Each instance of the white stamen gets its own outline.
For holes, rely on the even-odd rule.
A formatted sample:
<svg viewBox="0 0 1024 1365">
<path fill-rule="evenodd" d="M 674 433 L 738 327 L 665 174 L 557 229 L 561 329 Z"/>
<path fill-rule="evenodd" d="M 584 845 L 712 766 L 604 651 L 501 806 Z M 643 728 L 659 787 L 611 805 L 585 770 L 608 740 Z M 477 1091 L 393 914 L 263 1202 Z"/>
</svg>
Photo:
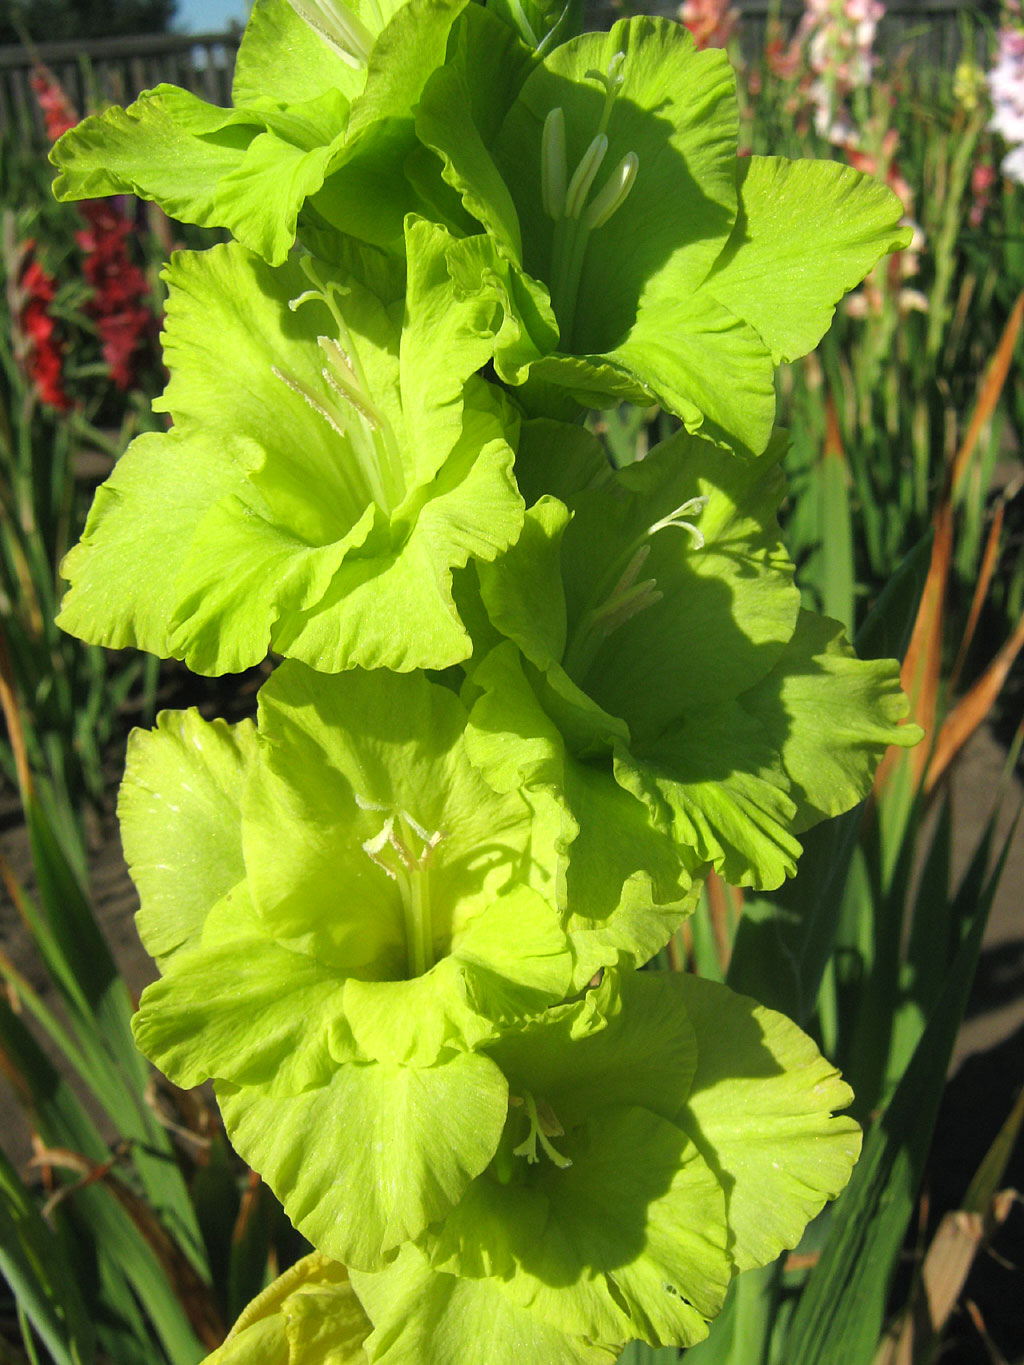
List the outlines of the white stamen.
<svg viewBox="0 0 1024 1365">
<path fill-rule="evenodd" d="M 566 194 L 565 217 L 579 219 L 590 190 L 608 149 L 608 137 L 603 133 L 599 133 L 592 141 L 581 159 L 573 175 Z"/>
<path fill-rule="evenodd" d="M 542 200 L 544 212 L 557 221 L 564 215 L 566 200 L 566 151 L 564 111 L 560 106 L 550 110 L 545 120 L 542 137 L 541 175 Z"/>
<path fill-rule="evenodd" d="M 635 152 L 629 152 L 622 160 L 587 209 L 584 219 L 584 226 L 588 231 L 596 229 L 609 220 L 625 201 L 631 190 L 636 178 L 638 167 L 638 158 Z"/>
<path fill-rule="evenodd" d="M 336 0 L 287 0 L 295 12 L 347 65 L 355 68 L 366 67 L 374 43 L 374 36 L 353 12 Z"/>
<path fill-rule="evenodd" d="M 398 880 L 395 871 L 379 856 L 385 847 L 393 843 L 393 833 L 394 817 L 390 815 L 376 836 L 362 842 L 362 848 L 369 858 L 393 880 Z"/>
<path fill-rule="evenodd" d="M 272 373 L 290 389 L 301 396 L 304 400 L 319 416 L 325 420 L 338 435 L 344 437 L 346 434 L 345 430 L 327 408 L 325 408 L 309 389 L 304 384 L 281 371 L 275 366 L 271 366 Z"/>
</svg>

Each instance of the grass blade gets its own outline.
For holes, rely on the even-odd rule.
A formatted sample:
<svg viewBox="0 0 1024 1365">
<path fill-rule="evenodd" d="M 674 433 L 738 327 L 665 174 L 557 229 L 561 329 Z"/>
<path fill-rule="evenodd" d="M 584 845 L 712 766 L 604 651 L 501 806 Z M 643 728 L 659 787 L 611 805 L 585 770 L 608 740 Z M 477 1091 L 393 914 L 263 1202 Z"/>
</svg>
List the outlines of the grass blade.
<svg viewBox="0 0 1024 1365">
<path fill-rule="evenodd" d="M 787 1365 L 870 1365 L 881 1335 L 889 1283 L 916 1199 L 952 1049 L 967 1001 L 990 907 L 1009 848 L 1009 839 L 994 870 L 966 918 L 967 929 L 934 1011 L 890 1103 L 871 1130 L 849 1186 L 836 1207 L 832 1233 L 798 1306 L 787 1344 Z"/>
</svg>

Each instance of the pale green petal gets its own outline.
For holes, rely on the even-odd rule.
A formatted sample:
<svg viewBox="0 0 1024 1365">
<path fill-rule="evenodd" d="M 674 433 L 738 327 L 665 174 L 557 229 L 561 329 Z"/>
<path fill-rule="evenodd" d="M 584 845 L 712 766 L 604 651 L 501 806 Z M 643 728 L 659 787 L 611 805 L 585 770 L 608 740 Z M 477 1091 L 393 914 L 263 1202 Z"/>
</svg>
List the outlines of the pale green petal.
<svg viewBox="0 0 1024 1365">
<path fill-rule="evenodd" d="M 384 1365 L 404 1365 L 410 1361 L 430 1361 L 432 1365 L 566 1365 L 613 1365 L 619 1348 L 600 1347 L 558 1331 L 536 1314 L 515 1305 L 492 1281 L 464 1279 L 436 1272 L 414 1246 L 406 1246 L 389 1268 L 375 1274 L 353 1273 L 353 1286 L 374 1322 L 374 1331 L 365 1344 L 369 1360 Z"/>
<path fill-rule="evenodd" d="M 339 94 L 333 99 L 335 136 L 331 141 L 311 149 L 293 144 L 273 131 L 261 132 L 250 143 L 240 163 L 221 177 L 217 187 L 213 216 L 216 223 L 229 229 L 239 241 L 273 264 L 284 262 L 295 242 L 299 214 L 306 200 L 319 190 L 341 151 L 347 107 Z"/>
<path fill-rule="evenodd" d="M 515 642 L 529 661 L 542 670 L 561 659 L 566 644 L 566 605 L 561 580 L 561 541 L 570 519 L 568 509 L 557 499 L 545 496 L 528 511 L 522 531 L 515 545 L 493 563 L 480 565 L 478 571 L 481 594 L 491 620 L 501 633 Z"/>
<path fill-rule="evenodd" d="M 287 0 L 255 0 L 235 62 L 232 89 L 233 102 L 239 108 L 265 101 L 274 101 L 284 105 L 292 105 L 314 99 L 329 89 L 340 90 L 349 100 L 359 93 L 365 82 L 365 69 L 345 62 L 302 20 Z M 363 6 L 356 0 L 350 7 L 358 13 Z"/>
<path fill-rule="evenodd" d="M 613 470 L 604 446 L 592 432 L 577 424 L 540 418 L 523 422 L 517 444 L 516 465 L 517 482 L 529 507 L 546 495 L 551 495 L 566 503 L 585 490 L 609 486 L 613 480 Z"/>
<path fill-rule="evenodd" d="M 235 243 L 200 252 L 176 253 L 166 271 L 169 292 L 163 353 L 172 375 L 156 407 L 171 414 L 176 424 L 245 437 L 266 452 L 257 484 L 288 528 L 311 544 L 336 542 L 362 516 L 371 494 L 368 476 L 351 441 L 338 436 L 309 402 L 278 374 L 299 385 L 327 409 L 333 397 L 323 378 L 324 355 L 317 343 L 318 334 L 336 335 L 332 317 L 320 301 L 306 301 L 296 313 L 288 305 L 310 288 L 310 281 L 295 261 L 275 270 Z M 388 311 L 394 298 L 381 299 L 373 290 L 390 286 L 401 298 L 398 282 L 374 278 L 372 288 L 345 274 L 345 320 L 358 343 L 359 356 L 375 401 L 392 420 L 400 411 L 397 358 L 400 328 Z"/>
<path fill-rule="evenodd" d="M 633 753 L 619 752 L 614 773 L 619 784 L 645 802 L 660 802 L 669 810 L 673 839 L 694 851 L 698 859 L 712 863 L 725 880 L 734 885 L 773 888 L 795 873 L 801 846 L 792 833 L 797 807 L 788 794 L 788 781 L 768 734 L 737 702 L 708 708 L 662 734 L 656 744 Z"/>
<path fill-rule="evenodd" d="M 563 999 L 570 991 L 572 967 L 569 945 L 553 906 L 521 885 L 504 894 L 470 921 L 466 928 L 453 939 L 451 951 L 426 974 L 407 980 L 385 981 L 348 980 L 344 995 L 345 1029 L 365 1055 L 375 1059 L 429 1066 L 445 1047 L 461 1050 L 476 1048 L 499 1035 L 502 1029 Z"/>
<path fill-rule="evenodd" d="M 89 198 L 131 192 L 144 199 L 157 200 L 171 216 L 202 226 L 219 225 L 214 208 L 219 178 L 238 166 L 252 138 L 262 131 L 265 124 L 259 114 L 218 108 L 173 85 L 157 85 L 124 110 L 116 106 L 81 121 L 58 141 L 50 157 L 60 172 L 54 183 L 54 194 L 61 200 Z"/>
<path fill-rule="evenodd" d="M 255 730 L 249 721 L 230 727 L 220 720 L 204 721 L 196 711 L 162 712 L 153 731 L 134 730 L 130 737 L 125 772 L 117 803 L 124 854 L 142 903 L 135 923 L 146 948 L 165 968 L 182 949 L 197 945 L 210 907 L 244 879 L 239 816 L 240 787 L 255 751 Z"/>
<path fill-rule="evenodd" d="M 137 438 L 117 463 L 109 479 L 97 491 L 79 543 L 64 558 L 60 572 L 70 585 L 62 602 L 58 625 L 82 639 L 111 648 L 136 647 L 164 657 L 171 657 L 170 622 L 177 600 L 177 579 L 199 522 L 218 501 L 238 488 L 255 453 L 244 444 L 201 432 L 176 430 L 166 434 L 148 433 Z"/>
<path fill-rule="evenodd" d="M 596 354 L 573 356 L 554 354 L 545 356 L 530 366 L 530 380 L 565 392 L 580 406 L 600 409 L 631 403 L 640 406 L 652 406 L 658 401 L 651 384 L 637 375 L 631 367 L 628 357 L 623 359 Z M 529 402 L 531 391 L 528 385 L 524 390 L 525 399 Z"/>
<path fill-rule="evenodd" d="M 416 113 L 417 138 L 441 158 L 444 180 L 458 192 L 468 213 L 484 226 L 500 252 L 513 262 L 520 262 L 522 244 L 517 213 L 508 188 L 493 158 L 493 144 L 501 114 L 512 102 L 528 72 L 528 52 L 508 27 L 480 7 L 468 6 L 455 30 L 456 44 L 450 60 L 431 75 L 425 85 Z"/>
<path fill-rule="evenodd" d="M 836 302 L 863 279 L 884 254 L 909 242 L 910 230 L 897 226 L 904 210 L 899 199 L 885 184 L 836 161 L 753 156 L 738 161 L 739 211 L 733 234 L 707 282 L 708 292 L 733 313 L 749 322 L 771 349 L 774 363 L 793 360 L 814 348 L 831 323 Z"/>
<path fill-rule="evenodd" d="M 782 1250 L 796 1246 L 807 1223 L 845 1187 L 860 1149 L 861 1131 L 852 1119 L 832 1114 L 852 1102 L 852 1092 L 807 1036 L 784 1017 L 717 984 L 689 975 L 667 977 L 684 1002 L 697 1034 L 698 1061 L 692 1089 L 676 1120 L 690 1133 L 725 1186 L 732 1258 L 739 1271 L 772 1262 Z"/>
<path fill-rule="evenodd" d="M 145 93 L 127 109 L 113 108 L 78 125 L 54 148 L 53 159 L 62 171 L 54 187 L 59 198 L 74 199 L 128 192 L 158 202 L 171 216 L 206 227 L 227 227 L 238 240 L 272 262 L 282 263 L 294 242 L 298 215 L 307 197 L 317 191 L 343 144 L 349 104 L 339 89 L 326 87 L 311 100 L 285 110 L 263 97 L 253 107 L 227 110 L 207 104 L 186 90 L 163 84 Z"/>
<path fill-rule="evenodd" d="M 581 989 L 600 967 L 614 964 L 622 955 L 639 966 L 648 961 L 662 949 L 699 900 L 703 871 L 699 856 L 668 838 L 655 826 L 642 802 L 596 767 L 569 759 L 564 770 L 565 798 L 579 827 L 571 846 L 565 884 L 568 913 L 565 924 L 576 959 L 574 986 Z"/>
<path fill-rule="evenodd" d="M 265 1178 L 297 1228 L 324 1254 L 358 1269 L 377 1269 L 401 1244 L 420 1235 L 428 1224 L 446 1216 L 494 1155 L 505 1119 L 508 1088 L 497 1066 L 480 1055 L 461 1053 L 424 1069 L 375 1063 L 339 1065 L 327 1083 L 294 1096 L 272 1099 L 263 1087 L 218 1084 L 217 1093 L 228 1134 L 239 1155 Z"/>
<path fill-rule="evenodd" d="M 615 476 L 615 497 L 600 488 L 571 500 L 575 515 L 561 546 L 569 631 L 563 665 L 571 677 L 607 712 L 627 721 L 633 747 L 655 742 L 666 727 L 737 695 L 771 670 L 792 635 L 799 610 L 799 594 L 775 516 L 786 487 L 777 463 L 784 447 L 779 442 L 758 461 L 742 462 L 704 441 L 681 432 Z M 649 583 L 646 604 L 620 622 L 613 610 L 617 593 L 638 591 Z M 665 525 L 678 510 L 679 522 Z"/>
<path fill-rule="evenodd" d="M 748 456 L 759 454 L 768 444 L 775 416 L 774 370 L 768 350 L 752 326 L 712 297 L 709 285 L 694 292 L 682 292 L 671 280 L 659 280 L 641 301 L 633 328 L 614 346 L 608 348 L 608 358 L 638 375 L 662 404 L 681 418 L 686 428 Z"/>
<path fill-rule="evenodd" d="M 425 83 L 430 74 L 444 63 L 451 28 L 468 0 L 408 0 L 404 3 L 391 5 L 392 12 L 375 43 L 368 62 L 365 88 L 353 104 L 348 133 L 349 139 L 355 139 L 375 122 L 393 118 L 409 118 L 417 105 Z"/>
<path fill-rule="evenodd" d="M 333 544 L 311 546 L 274 520 L 273 513 L 252 488 L 246 497 L 230 496 L 209 511 L 196 528 L 191 545 L 177 577 L 178 600 L 169 624 L 169 648 L 174 657 L 181 657 L 194 672 L 213 675 L 241 671 L 260 662 L 289 627 L 296 614 L 316 609 L 334 583 L 347 552 L 362 547 L 382 518 L 374 507 L 367 507 L 361 519 Z"/>
<path fill-rule="evenodd" d="M 568 1131 L 606 1108 L 641 1107 L 674 1121 L 692 1085 L 698 1062 L 698 1041 L 687 1008 L 667 983 L 669 973 L 609 969 L 598 986 L 585 992 L 581 999 L 551 1009 L 508 1030 L 487 1049 L 506 1075 L 513 1093 L 522 1094 L 527 1090 L 546 1101 Z"/>
<path fill-rule="evenodd" d="M 402 887 L 379 863 L 398 873 L 399 855 L 383 844 L 373 859 L 364 847 L 394 818 L 418 855 L 424 837 L 439 835 L 422 875 L 429 880 L 434 960 L 446 955 L 460 932 L 514 880 L 533 880 L 542 891 L 551 875 L 543 870 L 550 855 L 535 837 L 531 810 L 519 793 L 496 794 L 471 764 L 463 737 L 467 713 L 454 693 L 419 676 L 353 671 L 327 678 L 292 662 L 282 665 L 260 691 L 260 728 L 264 741 L 263 757 L 246 790 L 243 844 L 254 902 L 275 936 L 303 944 L 321 960 L 370 976 L 406 976 Z M 388 963 L 389 970 L 369 971 L 372 962 Z"/>
<path fill-rule="evenodd" d="M 466 734 L 468 752 L 489 783 L 498 790 L 546 793 L 557 802 L 561 820 L 552 844 L 559 857 L 558 901 L 575 959 L 573 985 L 580 990 L 600 967 L 617 963 L 621 953 L 640 964 L 660 950 L 691 907 L 698 888 L 691 879 L 701 861 L 667 838 L 668 820 L 661 831 L 654 826 L 643 803 L 614 782 L 610 761 L 588 762 L 571 756 L 560 731 L 542 706 L 525 676 L 520 657 L 510 641 L 492 651 L 472 675 L 475 697 Z"/>
<path fill-rule="evenodd" d="M 793 827 L 796 832 L 851 808 L 867 794 L 880 760 L 889 745 L 911 746 L 923 736 L 919 726 L 899 724 L 908 715 L 909 703 L 900 686 L 898 662 L 891 660 L 862 661 L 856 657 L 839 623 L 802 611 L 791 643 L 771 673 L 740 699 L 742 705 L 757 716 L 779 750 L 798 809 Z"/>
<path fill-rule="evenodd" d="M 328 1025 L 342 1010 L 343 978 L 308 957 L 285 950 L 263 935 L 180 952 L 159 980 L 143 990 L 139 1011 L 133 1018 L 133 1032 L 140 1050 L 176 1084 L 188 1089 L 212 1078 L 228 1080 L 240 1085 L 258 1085 L 266 1096 L 293 1094 L 310 1086 L 327 1084 L 336 1067 L 328 1048 Z"/>
</svg>

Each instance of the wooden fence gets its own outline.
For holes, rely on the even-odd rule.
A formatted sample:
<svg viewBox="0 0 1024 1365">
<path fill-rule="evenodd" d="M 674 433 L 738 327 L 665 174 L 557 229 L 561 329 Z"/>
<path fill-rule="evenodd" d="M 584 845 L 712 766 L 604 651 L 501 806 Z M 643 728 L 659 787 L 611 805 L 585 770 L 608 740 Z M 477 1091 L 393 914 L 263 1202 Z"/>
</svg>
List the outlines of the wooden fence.
<svg viewBox="0 0 1024 1365">
<path fill-rule="evenodd" d="M 230 105 L 231 80 L 241 31 L 224 34 L 190 35 L 160 35 L 38 45 L 30 50 L 20 46 L 0 46 L 0 128 L 6 133 L 43 141 L 43 123 L 36 98 L 29 82 L 35 62 L 41 62 L 53 72 L 77 109 L 83 113 L 109 103 L 128 104 L 143 90 L 166 81 L 189 89 L 213 104 Z"/>
<path fill-rule="evenodd" d="M 40 45 L 31 51 L 23 47 L 0 47 L 0 131 L 44 141 L 42 118 L 29 81 L 34 63 L 40 60 L 55 73 L 75 106 L 83 112 L 110 102 L 128 104 L 140 91 L 165 81 L 186 87 L 212 103 L 230 105 L 230 83 L 241 31 L 212 35 L 166 35 Z M 890 5 L 880 27 L 877 48 L 883 56 L 911 53 L 913 60 L 949 68 L 960 58 L 965 33 L 974 46 L 976 59 L 985 63 L 991 29 L 997 20 L 999 0 L 982 0 L 969 6 L 954 0 L 898 0 Z M 746 58 L 757 58 L 771 17 L 792 33 L 804 9 L 799 0 L 733 0 L 741 12 L 740 41 Z M 605 0 L 590 0 L 591 23 L 607 23 L 624 11 Z M 671 0 L 633 0 L 629 8 L 675 14 L 678 6 Z"/>
</svg>

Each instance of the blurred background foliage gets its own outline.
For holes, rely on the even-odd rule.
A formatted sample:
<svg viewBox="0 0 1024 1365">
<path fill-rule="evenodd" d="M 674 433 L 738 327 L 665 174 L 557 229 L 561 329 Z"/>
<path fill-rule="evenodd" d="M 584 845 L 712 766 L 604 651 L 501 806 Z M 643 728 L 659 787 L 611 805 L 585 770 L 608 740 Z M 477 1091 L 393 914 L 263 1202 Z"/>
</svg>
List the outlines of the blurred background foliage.
<svg viewBox="0 0 1024 1365">
<path fill-rule="evenodd" d="M 965 23 L 959 65 L 931 65 L 897 49 L 879 64 L 872 46 L 882 8 L 873 0 L 817 1 L 787 21 L 769 13 L 763 43 L 743 60 L 741 17 L 720 0 L 687 0 L 680 15 L 701 43 L 728 44 L 740 66 L 743 147 L 761 153 L 836 157 L 884 178 L 902 198 L 915 240 L 845 301 L 818 351 L 779 373 L 779 420 L 790 432 L 785 532 L 808 603 L 846 624 L 864 656 L 896 655 L 927 743 L 886 763 L 865 806 L 809 834 L 799 877 L 764 898 L 710 881 L 700 910 L 667 947 L 659 964 L 719 978 L 796 1018 L 850 1077 L 867 1144 L 851 1186 L 779 1265 L 741 1278 L 708 1341 L 688 1354 L 693 1365 L 870 1365 L 1023 1358 L 1024 1341 L 996 1338 L 964 1288 L 973 1264 L 1018 1212 L 1005 1184 L 1023 1108 L 1007 1101 L 944 1219 L 929 1219 L 922 1182 L 949 1137 L 936 1125 L 951 1055 L 1010 839 L 996 835 L 1003 790 L 993 791 L 970 848 L 950 802 L 950 771 L 978 727 L 993 727 L 1005 748 L 1007 783 L 1019 755 L 1024 633 L 1024 189 L 1001 168 L 1009 147 L 992 123 L 986 64 L 996 59 L 996 32 Z M 253 678 L 209 685 L 157 661 L 85 647 L 54 627 L 61 555 L 78 536 L 93 492 L 134 433 L 158 426 L 149 404 L 164 382 L 157 341 L 162 299 L 159 268 L 171 248 L 214 240 L 134 201 L 60 207 L 52 201 L 45 141 L 0 133 L 0 694 L 5 720 L 0 749 L 8 821 L 24 820 L 32 889 L 0 858 L 6 894 L 35 948 L 32 970 L 0 951 L 0 1063 L 33 1135 L 28 1166 L 0 1162 L 0 1360 L 45 1365 L 192 1365 L 214 1347 L 246 1301 L 304 1250 L 267 1189 L 232 1154 L 207 1094 L 175 1092 L 135 1054 L 127 1027 L 133 1004 L 89 900 L 90 834 L 108 814 L 129 726 L 150 723 L 158 705 L 205 700 L 236 715 L 252 703 Z M 668 417 L 651 409 L 593 414 L 615 463 L 630 463 L 672 430 Z M 55 80 L 39 69 L 33 91 L 50 138 L 78 117 Z M 156 27 L 167 25 L 173 3 L 103 5 Z M 677 1360 L 677 1352 L 632 1346 L 622 1358 L 631 1365 Z"/>
</svg>

